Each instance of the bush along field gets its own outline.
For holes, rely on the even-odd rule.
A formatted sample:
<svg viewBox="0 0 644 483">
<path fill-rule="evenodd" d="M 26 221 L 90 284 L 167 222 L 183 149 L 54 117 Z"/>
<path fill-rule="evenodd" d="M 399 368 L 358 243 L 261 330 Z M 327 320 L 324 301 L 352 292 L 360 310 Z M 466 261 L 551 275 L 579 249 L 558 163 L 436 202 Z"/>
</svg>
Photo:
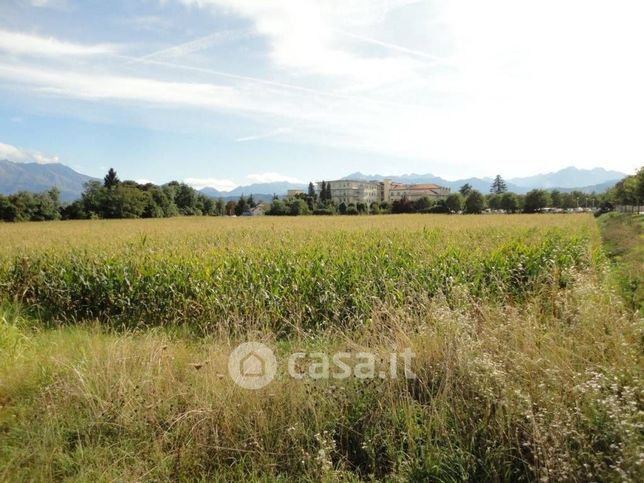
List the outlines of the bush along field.
<svg viewBox="0 0 644 483">
<path fill-rule="evenodd" d="M 597 222 L 590 216 L 463 216 L 403 215 L 373 218 L 207 219 L 136 220 L 0 225 L 0 295 L 0 480 L 203 481 L 253 480 L 272 481 L 641 481 L 644 472 L 642 448 L 642 317 L 616 283 L 610 243 L 604 250 Z M 412 349 L 414 378 L 293 379 L 282 364 L 293 353 L 370 352 L 383 361 L 392 350 Z M 228 374 L 228 354 L 242 341 L 261 341 L 272 348 L 281 364 L 274 381 L 259 390 L 247 390 L 235 385 Z"/>
</svg>

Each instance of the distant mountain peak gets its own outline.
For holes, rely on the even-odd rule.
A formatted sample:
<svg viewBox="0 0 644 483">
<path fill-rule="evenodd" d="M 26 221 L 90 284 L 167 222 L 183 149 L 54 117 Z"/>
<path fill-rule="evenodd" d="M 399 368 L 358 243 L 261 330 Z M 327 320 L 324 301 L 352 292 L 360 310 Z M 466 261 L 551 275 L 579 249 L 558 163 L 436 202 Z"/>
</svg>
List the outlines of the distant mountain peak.
<svg viewBox="0 0 644 483">
<path fill-rule="evenodd" d="M 69 201 L 79 198 L 84 188 L 84 184 L 88 181 L 96 179 L 77 172 L 62 163 L 14 162 L 6 160 L 0 160 L 0 194 L 10 194 L 20 191 L 43 192 L 55 186 L 60 190 L 62 201 Z"/>
<path fill-rule="evenodd" d="M 571 188 L 598 185 L 611 181 L 622 179 L 627 174 L 616 171 L 612 171 L 599 167 L 588 169 L 577 168 L 573 166 L 569 166 L 558 171 L 538 174 L 533 176 L 512 178 L 508 181 L 518 186 L 526 188 L 541 188 L 545 189 L 560 188 Z"/>
</svg>

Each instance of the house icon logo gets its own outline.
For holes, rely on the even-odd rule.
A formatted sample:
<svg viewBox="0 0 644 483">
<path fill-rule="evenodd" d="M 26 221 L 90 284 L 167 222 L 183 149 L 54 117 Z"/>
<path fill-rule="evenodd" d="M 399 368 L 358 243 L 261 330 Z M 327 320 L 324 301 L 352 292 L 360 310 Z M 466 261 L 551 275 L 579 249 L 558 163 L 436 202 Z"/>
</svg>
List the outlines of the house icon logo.
<svg viewBox="0 0 644 483">
<path fill-rule="evenodd" d="M 229 375 L 237 385 L 246 389 L 261 389 L 270 383 L 273 379 L 276 373 L 277 367 L 277 361 L 271 349 L 262 343 L 254 342 L 247 342 L 239 345 L 231 352 L 228 362 L 228 367 Z"/>
</svg>

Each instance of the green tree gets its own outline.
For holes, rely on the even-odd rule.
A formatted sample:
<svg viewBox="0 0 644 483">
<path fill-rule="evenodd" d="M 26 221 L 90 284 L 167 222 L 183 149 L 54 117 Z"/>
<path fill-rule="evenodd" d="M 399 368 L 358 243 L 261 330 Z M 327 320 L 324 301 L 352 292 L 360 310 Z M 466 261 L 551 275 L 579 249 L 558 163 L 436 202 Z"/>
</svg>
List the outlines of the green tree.
<svg viewBox="0 0 644 483">
<path fill-rule="evenodd" d="M 445 200 L 446 207 L 452 212 L 457 212 L 462 210 L 463 204 L 463 196 L 459 193 L 451 193 Z"/>
<path fill-rule="evenodd" d="M 215 201 L 211 198 L 200 193 L 199 197 L 201 201 L 203 215 L 209 216 L 213 216 L 216 214 L 215 209 Z"/>
<path fill-rule="evenodd" d="M 33 194 L 33 210 L 30 217 L 30 221 L 47 221 L 61 219 L 60 211 L 61 207 L 59 198 L 60 192 L 55 186 L 46 192 L 42 193 Z"/>
<path fill-rule="evenodd" d="M 10 198 L 0 195 L 0 219 L 4 221 L 11 222 L 16 221 L 18 214 L 17 209 L 15 205 Z"/>
<path fill-rule="evenodd" d="M 287 214 L 287 208 L 282 200 L 275 198 L 272 202 L 270 208 L 266 214 L 274 216 L 283 216 Z"/>
<path fill-rule="evenodd" d="M 83 204 L 84 210 L 88 217 L 97 216 L 102 217 L 105 206 L 105 199 L 107 190 L 99 181 L 90 181 L 85 184 L 85 188 L 81 197 Z"/>
<path fill-rule="evenodd" d="M 434 202 L 427 197 L 423 197 L 413 202 L 413 207 L 414 211 L 418 212 L 422 212 L 427 210 L 433 206 Z"/>
<path fill-rule="evenodd" d="M 500 204 L 501 209 L 502 209 L 509 213 L 515 213 L 517 210 L 519 205 L 517 197 L 514 193 L 506 192 L 501 195 Z"/>
<path fill-rule="evenodd" d="M 469 183 L 466 183 L 459 188 L 459 192 L 463 197 L 467 197 L 471 192 L 473 188 L 472 187 Z"/>
<path fill-rule="evenodd" d="M 309 213 L 308 205 L 305 200 L 301 199 L 295 199 L 290 202 L 289 207 L 289 215 L 294 216 L 301 215 L 305 215 Z"/>
<path fill-rule="evenodd" d="M 401 213 L 414 213 L 414 205 L 405 195 L 401 199 L 393 201 L 391 207 L 391 212 L 400 214 Z"/>
<path fill-rule="evenodd" d="M 236 214 L 236 203 L 234 200 L 230 200 L 226 203 L 225 208 L 225 212 L 227 216 L 232 216 Z"/>
<path fill-rule="evenodd" d="M 483 195 L 479 191 L 475 190 L 471 190 L 469 194 L 465 200 L 464 207 L 464 212 L 471 214 L 477 214 L 482 212 L 485 206 L 485 201 Z"/>
<path fill-rule="evenodd" d="M 496 175 L 496 176 L 491 186 L 490 191 L 492 193 L 497 194 L 501 194 L 507 191 L 507 186 L 505 182 L 500 175 Z"/>
<path fill-rule="evenodd" d="M 548 206 L 550 202 L 549 194 L 547 191 L 540 189 L 534 189 L 527 193 L 525 197 L 524 206 L 524 212 L 529 213 L 534 213 Z"/>
<path fill-rule="evenodd" d="M 113 168 L 109 168 L 107 175 L 104 178 L 104 184 L 103 186 L 108 189 L 111 189 L 117 186 L 120 182 L 116 172 Z"/>
<path fill-rule="evenodd" d="M 143 214 L 146 207 L 150 204 L 151 198 L 150 193 L 143 191 L 132 185 L 121 183 L 114 188 L 108 195 L 108 199 L 110 203 L 106 218 L 140 218 Z"/>
<path fill-rule="evenodd" d="M 66 220 L 81 219 L 87 219 L 87 214 L 84 208 L 83 200 L 79 199 L 63 207 L 61 210 L 62 219 Z"/>
<path fill-rule="evenodd" d="M 180 214 L 185 215 L 196 215 L 201 214 L 198 209 L 197 204 L 197 192 L 191 187 L 183 183 L 179 183 L 175 188 L 176 192 L 174 199 L 175 203 Z"/>
<path fill-rule="evenodd" d="M 236 205 L 235 210 L 235 214 L 238 216 L 242 216 L 249 207 L 247 200 L 243 194 L 242 194 L 239 199 Z"/>
<path fill-rule="evenodd" d="M 637 204 L 644 204 L 644 166 L 642 166 L 637 172 L 635 176 L 637 183 L 636 196 L 637 194 Z"/>
<path fill-rule="evenodd" d="M 327 201 L 327 191 L 326 193 L 327 187 L 326 189 L 327 185 L 326 182 L 323 180 L 320 185 L 320 201 L 323 203 Z"/>
<path fill-rule="evenodd" d="M 225 204 L 224 199 L 220 197 L 220 198 L 217 199 L 215 207 L 215 211 L 218 217 L 219 216 L 223 216 L 225 213 Z"/>
<path fill-rule="evenodd" d="M 498 210 L 501 209 L 501 195 L 494 193 L 490 193 L 492 194 L 487 195 L 487 205 L 490 209 L 494 210 Z"/>
</svg>

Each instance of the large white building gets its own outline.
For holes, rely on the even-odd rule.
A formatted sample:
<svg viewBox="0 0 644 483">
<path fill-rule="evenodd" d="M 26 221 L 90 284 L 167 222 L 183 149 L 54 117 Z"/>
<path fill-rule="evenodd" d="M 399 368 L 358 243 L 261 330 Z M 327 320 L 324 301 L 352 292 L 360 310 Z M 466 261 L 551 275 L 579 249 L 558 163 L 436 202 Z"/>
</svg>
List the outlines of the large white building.
<svg viewBox="0 0 644 483">
<path fill-rule="evenodd" d="M 394 183 L 389 180 L 379 181 L 345 180 L 326 181 L 326 185 L 330 186 L 331 198 L 335 203 L 355 204 L 360 203 L 364 203 L 369 205 L 374 202 L 380 203 L 397 201 L 406 198 L 413 201 L 426 197 L 430 199 L 439 199 L 447 197 L 450 192 L 449 188 L 442 187 L 432 183 L 422 184 L 408 184 Z M 322 182 L 317 182 L 318 193 L 320 191 Z"/>
</svg>

